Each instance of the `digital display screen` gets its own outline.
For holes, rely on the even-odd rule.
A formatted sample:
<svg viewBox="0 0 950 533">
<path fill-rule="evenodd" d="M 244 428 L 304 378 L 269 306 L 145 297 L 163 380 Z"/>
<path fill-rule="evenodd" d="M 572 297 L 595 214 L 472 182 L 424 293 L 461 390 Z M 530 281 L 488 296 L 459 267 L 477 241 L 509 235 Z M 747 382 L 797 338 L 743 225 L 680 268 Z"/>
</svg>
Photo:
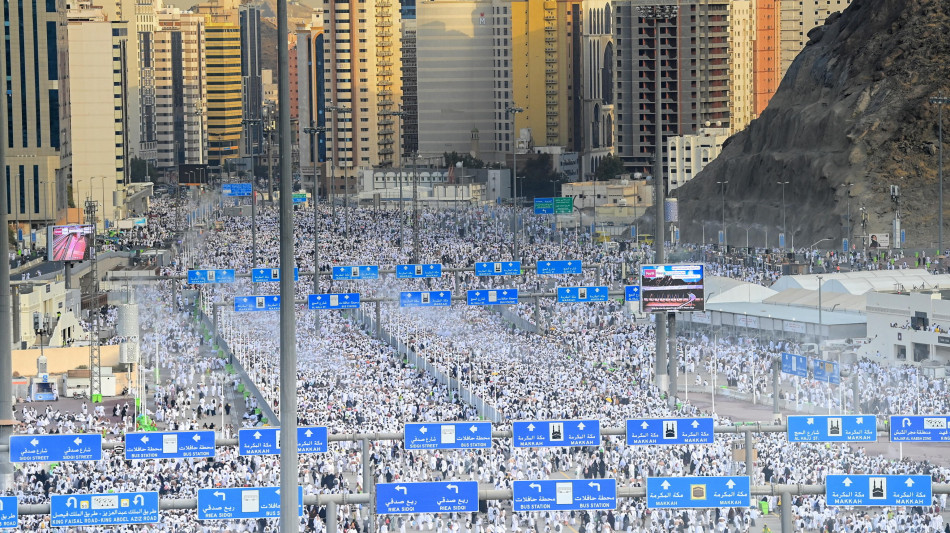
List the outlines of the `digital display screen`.
<svg viewBox="0 0 950 533">
<path fill-rule="evenodd" d="M 48 244 L 48 261 L 82 261 L 89 258 L 92 247 L 93 225 L 67 225 L 49 227 Z"/>
<path fill-rule="evenodd" d="M 672 265 L 641 265 L 641 303 L 643 312 L 674 311 L 704 311 L 704 288 L 703 265 L 699 264 L 674 264 Z"/>
</svg>

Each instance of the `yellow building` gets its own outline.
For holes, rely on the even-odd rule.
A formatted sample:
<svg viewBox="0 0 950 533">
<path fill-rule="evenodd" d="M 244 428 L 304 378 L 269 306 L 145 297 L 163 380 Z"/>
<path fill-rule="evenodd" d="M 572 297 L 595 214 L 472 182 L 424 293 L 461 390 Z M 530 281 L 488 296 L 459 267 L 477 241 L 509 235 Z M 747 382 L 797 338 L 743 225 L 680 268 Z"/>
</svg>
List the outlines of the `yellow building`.
<svg viewBox="0 0 950 533">
<path fill-rule="evenodd" d="M 575 89 L 570 82 L 574 60 L 571 50 L 571 39 L 580 34 L 579 21 L 574 21 L 575 6 L 582 4 L 576 0 L 521 0 L 511 2 L 512 105 L 523 108 L 524 112 L 516 115 L 514 137 L 518 138 L 522 129 L 530 128 L 531 144 L 538 146 L 562 146 L 574 148 L 569 134 L 571 125 L 571 104 Z M 518 148 L 522 150 L 528 147 L 522 141 Z"/>
<path fill-rule="evenodd" d="M 208 161 L 211 166 L 222 166 L 227 159 L 240 157 L 240 141 L 242 129 L 242 98 L 240 30 L 238 26 L 232 23 L 208 22 L 206 26 L 206 54 L 208 141 Z"/>
<path fill-rule="evenodd" d="M 730 53 L 730 85 L 731 89 L 729 133 L 735 133 L 744 129 L 756 115 L 755 110 L 754 79 L 753 71 L 754 67 L 754 44 L 756 36 L 756 28 L 755 5 L 752 0 L 734 0 L 730 6 L 729 33 L 731 42 Z"/>
</svg>

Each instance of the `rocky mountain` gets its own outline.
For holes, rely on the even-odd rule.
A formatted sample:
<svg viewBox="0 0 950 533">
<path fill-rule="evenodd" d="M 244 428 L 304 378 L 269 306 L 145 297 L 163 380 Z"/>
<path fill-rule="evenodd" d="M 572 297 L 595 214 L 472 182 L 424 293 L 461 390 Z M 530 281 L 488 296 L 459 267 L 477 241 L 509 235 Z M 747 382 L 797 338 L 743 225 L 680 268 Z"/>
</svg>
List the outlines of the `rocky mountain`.
<svg viewBox="0 0 950 533">
<path fill-rule="evenodd" d="M 900 186 L 899 208 L 909 247 L 934 247 L 937 240 L 938 176 L 938 105 L 928 103 L 931 96 L 950 95 L 950 0 L 855 0 L 843 13 L 830 16 L 825 25 L 809 31 L 809 43 L 795 60 L 766 110 L 745 130 L 729 138 L 720 156 L 690 182 L 675 191 L 679 201 L 680 225 L 683 241 L 700 242 L 704 225 L 706 242 L 713 242 L 722 225 L 721 181 L 725 181 L 725 215 L 729 243 L 745 246 L 747 235 L 752 246 L 762 245 L 767 231 L 769 246 L 776 247 L 783 224 L 783 181 L 789 244 L 804 248 L 825 237 L 833 238 L 819 247 L 838 248 L 847 233 L 849 205 L 854 227 L 852 243 L 862 246 L 861 235 L 889 233 L 899 205 L 891 199 L 890 185 Z M 950 104 L 943 112 L 945 135 L 945 174 L 950 178 Z M 950 248 L 950 214 L 945 211 L 944 246 Z M 861 207 L 867 210 L 866 232 L 862 230 Z M 946 201 L 950 203 L 950 180 L 945 178 Z"/>
</svg>

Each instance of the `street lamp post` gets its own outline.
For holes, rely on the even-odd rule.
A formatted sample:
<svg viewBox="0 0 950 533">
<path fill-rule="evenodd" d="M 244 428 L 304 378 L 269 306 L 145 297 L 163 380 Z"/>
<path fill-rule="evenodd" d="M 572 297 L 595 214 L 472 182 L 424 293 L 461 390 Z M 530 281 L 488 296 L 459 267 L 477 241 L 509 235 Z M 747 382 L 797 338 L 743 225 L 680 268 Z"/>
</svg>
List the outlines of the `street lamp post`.
<svg viewBox="0 0 950 533">
<path fill-rule="evenodd" d="M 513 252 L 513 258 L 519 261 L 518 236 L 518 232 L 517 223 L 518 219 L 517 198 L 517 146 L 516 115 L 525 111 L 522 107 L 512 106 L 507 106 L 506 113 L 511 117 L 512 127 L 512 168 L 511 181 L 512 203 L 513 208 L 512 214 Z"/>
<path fill-rule="evenodd" d="M 943 196 L 943 156 L 942 133 L 942 112 L 943 106 L 950 103 L 950 97 L 933 97 L 929 99 L 930 104 L 938 104 L 938 148 L 939 154 L 938 177 L 939 184 L 938 193 L 938 253 L 942 254 L 944 250 L 943 245 L 943 211 L 944 207 Z"/>
<path fill-rule="evenodd" d="M 331 204 L 331 214 L 335 219 L 336 209 L 335 211 L 336 198 L 334 169 L 337 159 L 336 155 L 337 147 L 337 137 L 339 126 L 336 117 L 336 112 L 348 112 L 350 108 L 334 105 L 326 105 L 325 110 L 333 113 L 332 121 L 333 127 L 333 136 L 331 149 L 332 155 L 331 161 L 330 176 L 331 183 L 328 197 Z"/>
<path fill-rule="evenodd" d="M 400 245 L 401 247 L 404 237 L 404 221 L 402 177 L 403 172 L 402 165 L 402 137 L 400 123 L 401 118 L 407 114 L 403 111 L 392 111 L 383 113 L 386 116 L 392 116 L 396 117 L 396 131 L 400 139 L 398 154 L 399 152 L 399 162 L 397 175 L 399 190 L 399 200 L 398 204 L 399 208 L 400 232 Z"/>
<path fill-rule="evenodd" d="M 785 186 L 791 182 L 787 180 L 785 181 L 781 181 L 775 182 L 782 186 L 782 202 L 783 224 L 783 230 L 782 234 L 784 237 L 784 239 L 788 239 L 787 231 L 786 218 L 786 211 L 785 190 Z"/>
<path fill-rule="evenodd" d="M 312 126 L 303 129 L 303 132 L 310 135 L 311 139 L 313 163 L 314 181 L 314 186 L 312 192 L 313 211 L 314 251 L 314 264 L 313 287 L 314 294 L 319 294 L 319 279 L 320 275 L 319 254 L 319 214 L 318 210 L 319 200 L 319 183 L 317 177 L 317 168 L 318 158 L 317 151 L 316 134 L 325 132 L 327 127 L 319 126 L 315 126 L 313 121 Z M 320 311 L 315 309 L 315 331 L 318 336 L 320 332 Z"/>
<path fill-rule="evenodd" d="M 724 180 L 715 182 L 721 186 L 722 212 L 722 218 L 723 246 L 725 251 L 727 244 L 727 234 L 725 220 L 725 186 L 729 182 Z M 658 209 L 662 207 L 663 206 L 658 206 Z"/>
<path fill-rule="evenodd" d="M 817 334 L 818 344 L 818 352 L 819 358 L 821 355 L 821 343 L 823 322 L 822 311 L 822 284 L 823 276 L 817 276 L 818 282 L 818 309 L 819 325 Z"/>
</svg>

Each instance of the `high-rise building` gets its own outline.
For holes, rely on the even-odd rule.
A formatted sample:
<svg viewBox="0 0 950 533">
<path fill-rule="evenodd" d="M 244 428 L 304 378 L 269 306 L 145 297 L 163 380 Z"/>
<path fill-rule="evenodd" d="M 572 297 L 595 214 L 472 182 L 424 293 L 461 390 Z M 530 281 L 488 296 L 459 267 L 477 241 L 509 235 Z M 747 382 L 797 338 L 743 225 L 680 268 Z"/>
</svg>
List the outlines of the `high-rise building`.
<svg viewBox="0 0 950 533">
<path fill-rule="evenodd" d="M 246 4 L 240 7 L 241 63 L 242 101 L 243 126 L 241 156 L 253 156 L 260 155 L 263 144 L 263 125 L 262 121 L 263 99 L 263 89 L 261 75 L 261 31 L 260 22 L 261 6 L 256 4 Z"/>
<path fill-rule="evenodd" d="M 571 83 L 571 76 L 573 61 L 573 50 L 569 36 L 581 31 L 578 21 L 572 19 L 579 13 L 571 7 L 580 2 L 575 0 L 517 0 L 511 2 L 511 33 L 512 91 L 513 103 L 525 111 L 516 117 L 516 135 L 527 127 L 531 136 L 531 144 L 539 146 L 563 146 L 574 149 L 571 133 L 572 102 L 575 98 L 575 89 Z M 502 36 L 506 42 L 508 36 Z"/>
<path fill-rule="evenodd" d="M 3 170 L 8 193 L 6 206 L 0 206 L 9 213 L 11 222 L 36 228 L 42 223 L 54 220 L 59 212 L 67 206 L 66 189 L 66 177 L 59 172 L 61 135 L 59 82 L 60 78 L 58 58 L 64 10 L 58 10 L 55 0 L 46 1 L 4 0 L 3 23 L 5 56 L 4 69 L 7 119 L 5 136 L 6 146 L 6 166 Z"/>
<path fill-rule="evenodd" d="M 744 129 L 757 115 L 755 104 L 754 77 L 754 48 L 756 32 L 755 0 L 733 0 L 730 7 L 729 29 L 730 35 L 730 132 L 734 133 Z"/>
<path fill-rule="evenodd" d="M 753 62 L 753 86 L 755 102 L 754 113 L 755 117 L 759 116 L 766 107 L 777 89 L 783 74 L 780 61 L 780 0 L 755 0 L 755 24 Z"/>
<path fill-rule="evenodd" d="M 815 27 L 823 25 L 828 16 L 835 12 L 842 11 L 849 6 L 852 0 L 774 0 L 781 3 L 781 23 L 780 27 L 781 47 L 781 73 L 779 80 L 784 76 L 792 62 L 808 42 L 808 32 Z"/>
<path fill-rule="evenodd" d="M 573 99 L 575 107 L 571 115 L 581 118 L 573 123 L 575 148 L 579 153 L 580 176 L 586 179 L 593 174 L 600 160 L 613 152 L 614 140 L 614 93 L 615 51 L 612 28 L 613 12 L 610 0 L 587 0 L 580 7 L 578 16 L 580 21 L 580 31 L 574 31 L 571 35 L 580 35 L 581 49 L 579 55 L 581 67 L 576 69 L 572 85 L 580 90 L 582 97 Z"/>
<path fill-rule="evenodd" d="M 206 24 L 206 48 L 207 104 L 208 164 L 213 167 L 223 167 L 227 160 L 239 157 L 242 126 L 242 73 L 241 32 L 239 27 L 234 24 L 226 22 L 212 22 Z"/>
<path fill-rule="evenodd" d="M 305 129 L 326 127 L 324 112 L 324 69 L 324 31 L 322 17 L 317 13 L 309 24 L 298 26 L 296 30 L 296 55 L 291 57 L 291 62 L 296 64 L 297 78 L 297 91 L 298 137 L 301 141 L 300 146 L 300 170 L 302 175 L 312 177 L 321 175 L 321 168 L 326 159 L 326 140 L 328 136 L 326 132 L 304 133 Z M 329 183 L 321 183 L 321 189 L 325 190 Z"/>
<path fill-rule="evenodd" d="M 62 172 L 71 179 L 75 204 L 80 207 L 87 198 L 99 202 L 98 221 L 100 228 L 108 227 L 109 223 L 121 217 L 119 207 L 114 202 L 114 193 L 128 182 L 129 141 L 126 127 L 127 111 L 127 38 L 129 25 L 126 21 L 110 22 L 101 8 L 92 6 L 91 2 L 78 2 L 69 6 L 66 14 L 67 23 L 62 43 L 61 74 Z"/>
<path fill-rule="evenodd" d="M 138 157 L 157 164 L 157 126 L 155 80 L 156 73 L 155 62 L 155 35 L 159 28 L 157 12 L 162 9 L 162 0 L 137 0 L 134 7 L 136 43 L 138 106 L 138 114 L 133 114 L 130 108 L 130 122 L 138 121 L 138 135 L 132 137 L 133 148 Z"/>
<path fill-rule="evenodd" d="M 159 28 L 154 35 L 156 140 L 158 168 L 167 169 L 186 164 L 207 164 L 207 141 L 206 100 L 205 16 L 183 11 L 177 8 L 166 8 L 157 13 Z"/>
<path fill-rule="evenodd" d="M 513 101 L 511 83 L 511 44 L 510 7 L 508 2 L 488 0 L 434 0 L 418 4 L 416 24 L 417 91 L 425 97 L 418 100 L 418 152 L 426 156 L 440 156 L 446 152 L 468 153 L 487 162 L 502 163 L 511 152 L 513 144 L 512 123 L 505 110 Z"/>
<path fill-rule="evenodd" d="M 417 22 L 415 16 L 415 5 L 412 9 L 412 19 L 403 19 L 401 35 L 402 69 L 402 109 L 403 114 L 401 124 L 402 133 L 396 131 L 397 141 L 401 139 L 401 144 L 397 153 L 402 154 L 419 153 L 418 80 L 417 43 Z M 396 166 L 401 166 L 397 158 L 393 158 Z M 403 2 L 404 9 L 407 4 Z"/>
<path fill-rule="evenodd" d="M 366 11 L 355 9 L 351 2 L 324 0 L 324 13 L 327 39 L 323 48 L 327 68 L 325 74 L 325 103 L 348 111 L 330 111 L 326 116 L 330 133 L 327 148 L 330 152 L 329 161 L 338 168 L 335 194 L 345 191 L 349 194 L 355 192 L 357 168 L 384 165 L 394 160 L 398 146 L 394 128 L 380 126 L 379 121 L 389 117 L 389 113 L 397 111 L 401 96 L 401 59 L 399 47 L 400 4 L 391 0 L 379 0 L 365 5 Z"/>
<path fill-rule="evenodd" d="M 661 5 L 645 0 L 623 0 L 614 4 L 616 9 L 615 40 L 617 47 L 616 102 L 616 153 L 623 159 L 628 171 L 652 174 L 652 161 L 658 143 L 664 153 L 659 156 L 665 168 L 667 159 L 665 139 L 670 136 L 694 134 L 707 123 L 716 128 L 730 128 L 729 20 L 729 0 L 674 1 Z"/>
</svg>

